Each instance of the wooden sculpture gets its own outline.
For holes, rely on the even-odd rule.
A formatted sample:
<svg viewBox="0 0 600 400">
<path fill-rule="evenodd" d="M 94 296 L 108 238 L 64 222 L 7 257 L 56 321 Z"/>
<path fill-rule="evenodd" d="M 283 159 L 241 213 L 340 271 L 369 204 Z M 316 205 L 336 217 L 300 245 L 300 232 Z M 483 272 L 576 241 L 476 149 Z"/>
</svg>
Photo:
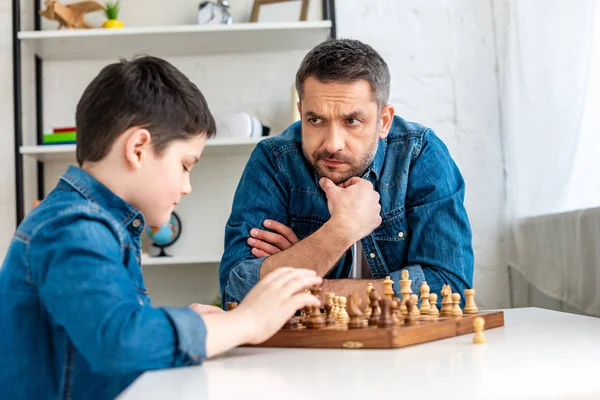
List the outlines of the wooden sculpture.
<svg viewBox="0 0 600 400">
<path fill-rule="evenodd" d="M 46 8 L 40 11 L 40 15 L 49 19 L 57 21 L 59 24 L 58 29 L 60 29 L 64 26 L 70 29 L 94 28 L 84 17 L 86 13 L 103 10 L 104 6 L 99 2 L 91 0 L 82 1 L 66 5 L 56 0 L 46 0 L 45 3 Z"/>
</svg>

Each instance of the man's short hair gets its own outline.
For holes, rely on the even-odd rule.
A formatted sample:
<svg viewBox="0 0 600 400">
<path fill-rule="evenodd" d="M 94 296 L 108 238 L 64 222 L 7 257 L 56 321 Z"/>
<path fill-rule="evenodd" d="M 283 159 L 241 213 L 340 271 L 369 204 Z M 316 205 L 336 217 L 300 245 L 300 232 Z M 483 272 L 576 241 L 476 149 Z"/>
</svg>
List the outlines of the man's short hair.
<svg viewBox="0 0 600 400">
<path fill-rule="evenodd" d="M 390 90 L 390 74 L 387 64 L 379 54 L 371 47 L 357 40 L 347 39 L 332 39 L 319 44 L 305 56 L 296 75 L 295 87 L 301 100 L 303 96 L 303 86 L 306 79 L 312 77 L 323 83 L 335 82 L 344 83 L 350 83 L 362 80 L 368 81 L 371 85 L 373 96 L 380 109 L 388 103 Z"/>
</svg>

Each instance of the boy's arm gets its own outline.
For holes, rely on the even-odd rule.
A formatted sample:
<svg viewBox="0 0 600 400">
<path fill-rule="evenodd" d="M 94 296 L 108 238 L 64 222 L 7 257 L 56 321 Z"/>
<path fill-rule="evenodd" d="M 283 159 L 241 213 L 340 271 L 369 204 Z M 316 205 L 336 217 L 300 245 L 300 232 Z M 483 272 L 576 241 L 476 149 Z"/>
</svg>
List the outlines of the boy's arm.
<svg viewBox="0 0 600 400">
<path fill-rule="evenodd" d="M 154 308 L 143 303 L 140 293 L 122 260 L 120 245 L 115 233 L 102 220 L 94 220 L 79 213 L 71 218 L 61 218 L 61 226 L 50 223 L 34 235 L 28 249 L 28 261 L 34 273 L 34 281 L 39 289 L 40 300 L 54 322 L 64 328 L 75 346 L 95 369 L 107 373 L 127 373 L 153 369 L 201 363 L 206 358 L 206 341 L 207 329 L 202 319 L 191 308 Z"/>
<path fill-rule="evenodd" d="M 259 343 L 271 336 L 300 308 L 321 304 L 317 298 L 303 291 L 322 282 L 313 271 L 285 268 L 268 277 L 249 293 L 246 300 L 232 312 L 203 314 L 201 318 L 191 307 L 177 308 L 155 308 L 143 304 L 131 277 L 120 259 L 120 245 L 112 230 L 101 221 L 91 221 L 83 215 L 70 219 L 61 219 L 61 228 L 46 227 L 45 232 L 34 236 L 29 246 L 28 259 L 31 267 L 35 262 L 34 280 L 38 283 L 40 299 L 54 322 L 64 328 L 74 345 L 88 361 L 94 370 L 109 374 L 131 373 L 154 369 L 201 363 L 204 359 L 245 343 Z M 263 313 L 268 308 L 271 312 Z"/>
</svg>

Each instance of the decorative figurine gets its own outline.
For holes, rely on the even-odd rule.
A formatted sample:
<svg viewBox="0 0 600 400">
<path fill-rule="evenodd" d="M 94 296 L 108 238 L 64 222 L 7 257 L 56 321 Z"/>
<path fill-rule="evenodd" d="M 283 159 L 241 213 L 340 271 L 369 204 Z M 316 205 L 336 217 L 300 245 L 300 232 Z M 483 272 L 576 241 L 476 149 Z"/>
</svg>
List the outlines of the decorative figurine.
<svg viewBox="0 0 600 400">
<path fill-rule="evenodd" d="M 217 0 L 217 2 L 207 1 L 202 1 L 199 6 L 198 17 L 198 24 L 223 24 L 230 25 L 234 22 L 229 10 L 230 5 L 228 0 Z"/>
</svg>

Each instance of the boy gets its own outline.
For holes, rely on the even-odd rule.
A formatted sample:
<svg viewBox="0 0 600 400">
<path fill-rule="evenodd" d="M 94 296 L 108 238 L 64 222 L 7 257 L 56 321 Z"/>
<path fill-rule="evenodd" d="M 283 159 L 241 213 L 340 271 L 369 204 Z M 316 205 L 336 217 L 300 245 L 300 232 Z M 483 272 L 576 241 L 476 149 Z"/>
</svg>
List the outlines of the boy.
<svg viewBox="0 0 600 400">
<path fill-rule="evenodd" d="M 296 310 L 308 305 L 319 305 L 319 300 L 303 290 L 322 281 L 311 270 L 279 269 L 258 285 L 237 308 L 229 312 L 203 305 L 180 308 L 155 308 L 150 305 L 140 268 L 140 236 L 146 224 L 159 225 L 166 223 L 180 198 L 191 191 L 189 173 L 201 155 L 207 139 L 215 134 L 215 123 L 203 96 L 195 85 L 166 61 L 152 57 L 142 57 L 129 62 L 124 61 L 106 66 L 84 91 L 76 110 L 78 167 L 69 167 L 51 193 L 18 227 L 0 273 L 0 391 L 9 399 L 114 398 L 145 370 L 191 365 L 244 343 L 259 343 L 274 334 Z"/>
</svg>

